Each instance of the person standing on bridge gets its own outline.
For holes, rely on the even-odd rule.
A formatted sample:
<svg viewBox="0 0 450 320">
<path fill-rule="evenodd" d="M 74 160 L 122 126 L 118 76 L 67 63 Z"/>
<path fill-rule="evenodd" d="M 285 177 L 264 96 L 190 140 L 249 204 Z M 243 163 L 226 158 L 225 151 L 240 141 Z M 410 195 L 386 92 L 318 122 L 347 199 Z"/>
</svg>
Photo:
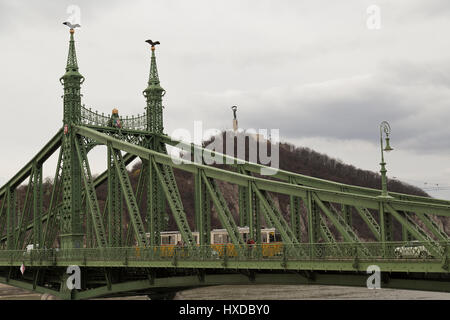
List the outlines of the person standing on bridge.
<svg viewBox="0 0 450 320">
<path fill-rule="evenodd" d="M 122 126 L 121 120 L 118 113 L 118 109 L 114 108 L 112 111 L 112 114 L 108 123 L 108 126 L 113 127 L 115 127 L 121 130 Z"/>
<path fill-rule="evenodd" d="M 252 251 L 254 250 L 252 250 L 255 243 L 255 241 L 251 238 L 250 237 L 247 241 L 248 252 L 248 256 L 249 258 L 252 257 Z"/>
</svg>

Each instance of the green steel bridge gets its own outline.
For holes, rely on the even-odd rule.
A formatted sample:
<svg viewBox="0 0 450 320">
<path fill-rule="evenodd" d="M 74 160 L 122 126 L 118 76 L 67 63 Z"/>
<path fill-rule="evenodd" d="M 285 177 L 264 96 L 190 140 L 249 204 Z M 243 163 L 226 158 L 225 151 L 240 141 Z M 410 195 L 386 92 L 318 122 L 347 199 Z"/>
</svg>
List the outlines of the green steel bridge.
<svg viewBox="0 0 450 320">
<path fill-rule="evenodd" d="M 63 126 L 45 146 L 15 175 L 0 190 L 0 282 L 37 292 L 50 294 L 65 299 L 84 299 L 99 297 L 142 294 L 155 298 L 170 298 L 178 291 L 188 288 L 225 284 L 324 284 L 366 286 L 368 267 L 374 265 L 380 267 L 382 288 L 401 288 L 450 292 L 449 255 L 449 237 L 438 224 L 437 216 L 450 217 L 450 201 L 390 192 L 387 197 L 378 190 L 343 184 L 279 170 L 269 177 L 260 174 L 267 167 L 220 154 L 228 165 L 220 168 L 196 161 L 173 162 L 166 146 L 182 146 L 194 152 L 204 152 L 202 146 L 177 141 L 164 133 L 162 98 L 165 92 L 160 85 L 153 44 L 148 85 L 143 92 L 147 104 L 143 116 L 121 116 L 120 128 L 113 124 L 119 115 L 106 116 L 84 107 L 81 102 L 80 88 L 85 79 L 79 72 L 75 49 L 74 32 L 71 28 L 66 73 L 59 79 L 64 88 Z M 189 225 L 174 173 L 174 168 L 191 173 L 195 191 L 195 226 Z M 185 245 L 169 254 L 160 243 L 160 232 L 165 231 L 167 214 L 172 215 Z M 219 255 L 211 249 L 211 216 L 214 209 L 233 246 L 232 255 L 225 245 Z M 42 167 L 55 152 L 59 152 L 49 203 L 44 206 Z M 280 251 L 272 255 L 264 255 L 260 229 L 264 226 L 276 228 L 282 239 Z M 95 177 L 91 174 L 88 153 L 99 144 L 107 147 L 107 170 Z M 225 199 L 218 182 L 225 182 L 236 186 L 239 194 L 238 219 L 234 218 L 230 204 Z M 398 248 L 404 248 L 406 241 L 416 240 L 428 254 L 406 258 L 398 254 Z M 67 267 L 74 265 L 79 266 L 81 273 L 80 289 L 69 289 Z M 143 161 L 137 186 L 133 188 L 126 166 L 136 159 Z M 366 224 L 373 240 L 364 242 L 359 231 L 354 226 L 355 215 Z M 290 215 L 285 217 L 274 199 L 274 195 L 286 195 Z M 239 226 L 248 226 L 250 235 L 257 243 L 249 246 L 238 231 Z M 107 182 L 107 199 L 104 207 L 99 205 L 97 188 Z M 28 181 L 24 201 L 18 201 L 17 188 Z M 394 222 L 402 227 L 401 241 L 394 241 Z M 301 214 L 306 216 L 306 231 L 301 228 Z M 198 244 L 192 232 L 198 232 Z M 145 194 L 148 202 L 142 205 Z"/>
</svg>

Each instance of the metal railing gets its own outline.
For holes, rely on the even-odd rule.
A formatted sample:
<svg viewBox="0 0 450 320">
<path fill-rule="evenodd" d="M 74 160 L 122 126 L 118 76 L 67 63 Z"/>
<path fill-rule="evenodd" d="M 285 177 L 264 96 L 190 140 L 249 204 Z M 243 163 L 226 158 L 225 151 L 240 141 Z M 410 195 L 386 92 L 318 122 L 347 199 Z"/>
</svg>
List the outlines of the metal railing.
<svg viewBox="0 0 450 320">
<path fill-rule="evenodd" d="M 100 114 L 98 111 L 92 111 L 91 107 L 88 110 L 85 106 L 81 106 L 81 120 L 82 124 L 100 126 L 106 127 L 109 126 L 110 116 L 106 115 L 103 113 Z M 147 126 L 147 120 L 145 112 L 144 114 L 135 116 L 130 116 L 120 117 L 122 128 L 134 130 L 146 130 Z"/>
<path fill-rule="evenodd" d="M 280 243 L 257 245 L 241 245 L 237 247 L 231 244 L 198 246 L 192 248 L 175 246 L 136 247 L 92 248 L 68 249 L 7 250 L 0 250 L 0 262 L 22 261 L 26 263 L 41 261 L 83 261 L 87 262 L 118 261 L 162 261 L 166 260 L 185 261 L 210 261 L 221 260 L 230 261 L 271 260 L 290 261 L 297 260 L 352 260 L 356 258 L 360 260 L 378 260 L 395 259 L 400 262 L 406 259 L 427 260 L 448 259 L 450 242 L 438 242 L 442 250 L 442 256 L 434 256 L 426 248 L 425 243 L 388 242 L 384 243 L 368 242 L 364 243 L 348 243 L 284 244 Z"/>
</svg>

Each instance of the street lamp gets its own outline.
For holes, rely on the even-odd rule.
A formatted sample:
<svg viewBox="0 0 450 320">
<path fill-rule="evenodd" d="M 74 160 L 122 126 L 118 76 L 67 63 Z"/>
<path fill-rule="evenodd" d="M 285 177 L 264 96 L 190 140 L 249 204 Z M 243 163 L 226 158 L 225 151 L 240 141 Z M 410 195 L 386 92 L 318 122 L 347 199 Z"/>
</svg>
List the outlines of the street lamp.
<svg viewBox="0 0 450 320">
<path fill-rule="evenodd" d="M 389 140 L 389 135 L 391 131 L 390 125 L 387 121 L 383 121 L 380 125 L 380 134 L 381 156 L 381 170 L 380 170 L 382 181 L 382 192 L 381 196 L 384 197 L 390 197 L 388 196 L 387 187 L 387 180 L 386 173 L 387 171 L 385 167 L 386 163 L 384 160 L 384 151 L 388 152 L 393 150 L 394 149 L 390 147 Z M 383 149 L 383 130 L 386 136 L 385 141 L 386 139 L 386 145 Z"/>
</svg>

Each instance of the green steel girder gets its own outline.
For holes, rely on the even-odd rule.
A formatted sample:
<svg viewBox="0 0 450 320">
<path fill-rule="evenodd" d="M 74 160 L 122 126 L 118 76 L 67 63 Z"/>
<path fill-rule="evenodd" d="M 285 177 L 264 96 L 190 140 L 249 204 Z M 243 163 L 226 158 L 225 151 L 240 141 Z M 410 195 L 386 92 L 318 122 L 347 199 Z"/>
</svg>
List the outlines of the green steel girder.
<svg viewBox="0 0 450 320">
<path fill-rule="evenodd" d="M 157 164 L 157 163 L 153 157 L 148 158 L 152 162 L 152 166 L 155 170 L 159 181 L 163 189 L 165 194 L 174 218 L 183 239 L 185 246 L 190 247 L 194 247 L 196 243 L 190 229 L 184 209 L 176 182 L 174 174 L 171 167 L 164 165 Z"/>
<path fill-rule="evenodd" d="M 28 217 L 31 210 L 31 204 L 33 200 L 31 195 L 29 194 L 33 192 L 33 187 L 34 179 L 33 181 L 34 173 L 34 166 L 30 175 L 25 198 L 23 206 L 22 213 L 19 215 L 17 228 L 16 231 L 16 235 L 14 249 L 22 249 L 25 244 L 25 240 L 26 232 L 24 224 Z M 34 220 L 33 222 L 33 228 L 34 226 Z"/>
<path fill-rule="evenodd" d="M 301 185 L 319 189 L 334 191 L 339 191 L 346 190 L 347 193 L 375 197 L 380 196 L 381 192 L 380 190 L 357 186 L 354 186 L 304 175 L 283 170 L 276 169 L 274 175 L 271 175 L 271 178 L 276 178 L 283 181 L 294 181 Z M 232 163 L 250 172 L 260 174 L 262 169 L 267 169 L 268 167 L 254 163 L 249 162 L 216 152 L 214 152 L 214 158 L 222 157 L 224 163 Z M 416 202 L 449 206 L 450 201 L 419 196 L 410 195 L 393 192 L 389 192 L 389 195 L 393 196 L 395 199 L 410 202 Z M 192 152 L 201 152 L 206 159 L 212 157 L 207 153 L 202 153 L 206 149 L 192 143 L 187 143 L 170 137 L 166 135 L 160 134 L 159 137 L 165 143 L 172 146 L 181 147 Z"/>
<path fill-rule="evenodd" d="M 195 219 L 197 231 L 199 232 L 199 245 L 211 244 L 211 198 L 209 194 L 203 178 L 203 173 L 201 169 L 198 170 L 194 177 L 194 185 L 195 207 Z"/>
<path fill-rule="evenodd" d="M 382 203 L 380 203 L 380 221 L 382 236 L 382 241 L 393 241 L 394 234 L 393 233 L 393 218 L 391 214 L 387 211 Z"/>
<path fill-rule="evenodd" d="M 136 198 L 139 204 L 141 203 L 144 192 L 145 187 L 148 183 L 148 170 L 149 164 L 147 160 L 145 159 L 141 159 L 141 168 L 139 172 L 138 185 L 137 183 L 136 192 Z"/>
<path fill-rule="evenodd" d="M 167 201 L 161 184 L 160 182 L 157 193 L 158 197 L 157 196 L 158 209 L 161 215 L 160 222 L 161 222 L 160 229 L 162 230 L 166 230 L 168 226 L 169 216 L 166 209 L 166 205 Z M 161 143 L 159 139 L 155 138 L 153 140 L 154 146 L 154 150 L 167 155 L 168 154 L 167 149 L 165 144 Z M 172 167 L 169 166 L 163 170 L 169 170 L 169 176 L 173 176 L 174 181 L 176 181 Z M 175 188 L 179 189 L 178 188 L 175 183 Z M 156 180 L 158 180 L 155 173 Z M 181 196 L 180 199 L 181 202 Z"/>
<path fill-rule="evenodd" d="M 320 220 L 320 227 L 322 236 L 326 243 L 336 243 L 336 240 L 334 236 L 328 227 L 326 223 L 326 221 L 321 214 L 319 214 Z"/>
<path fill-rule="evenodd" d="M 1 283 L 24 289 L 30 291 L 39 293 L 44 294 L 50 294 L 57 297 L 61 298 L 65 298 L 64 297 L 60 295 L 58 291 L 50 289 L 44 286 L 40 286 L 21 280 L 12 279 L 8 279 L 4 277 L 0 277 L 0 283 Z"/>
<path fill-rule="evenodd" d="M 42 216 L 42 223 L 47 222 L 48 224 L 47 220 L 49 216 L 49 211 L 50 213 L 50 217 L 55 217 L 56 213 L 52 210 L 58 211 L 60 209 L 61 205 L 62 204 L 58 204 L 57 207 L 58 208 L 50 209 L 54 207 L 50 206 L 46 213 Z M 103 172 L 103 173 L 96 177 L 93 183 L 95 188 L 99 187 L 102 183 L 107 180 L 107 171 Z M 127 153 L 124 157 L 123 156 L 125 165 L 127 165 L 133 161 L 136 157 L 135 155 Z M 29 223 L 26 228 L 25 231 L 30 231 L 33 227 L 33 223 Z M 6 241 L 6 235 L 0 238 L 0 242 L 5 241 Z M 58 193 L 58 192 L 55 191 L 55 197 L 57 197 Z M 59 179 L 61 179 L 61 174 L 60 172 Z M 54 192 L 52 190 L 52 198 L 53 196 Z M 17 228 L 15 232 L 19 232 Z M 5 205 L 6 208 L 6 201 L 4 201 Z M 6 218 L 6 213 L 4 217 Z M 50 239 L 52 239 L 51 236 Z M 55 184 L 54 187 L 55 189 Z M 56 227 L 55 230 L 56 232 Z"/>
<path fill-rule="evenodd" d="M 333 254 L 338 256 L 342 254 L 339 248 L 336 243 L 336 240 L 334 236 L 328 227 L 326 223 L 326 219 L 319 213 L 320 219 L 320 229 L 322 236 L 326 243 L 335 245 L 332 248 Z"/>
<path fill-rule="evenodd" d="M 321 201 L 315 193 L 312 194 L 314 200 L 325 214 L 330 220 L 336 228 L 341 235 L 342 235 L 346 242 L 351 242 L 360 244 L 360 249 L 365 255 L 369 255 L 367 249 L 362 245 L 360 240 L 352 228 L 352 227 L 347 224 L 344 217 L 341 216 L 336 210 L 330 202 L 330 209 Z"/>
<path fill-rule="evenodd" d="M 142 161 L 146 164 L 147 169 L 147 173 L 146 173 L 148 182 L 147 185 L 147 213 L 151 243 L 156 246 L 159 245 L 160 239 L 160 232 L 165 230 L 168 220 L 168 216 L 166 222 L 166 196 L 164 193 L 163 188 L 159 179 L 158 174 L 155 168 L 150 160 L 146 159 Z"/>
<path fill-rule="evenodd" d="M 106 127 L 90 125 L 83 125 L 89 128 L 93 129 L 99 132 L 104 133 L 136 145 L 143 146 L 147 146 L 151 145 L 153 140 L 155 136 L 151 133 L 148 132 L 123 128 L 119 129 L 114 127 Z"/>
<path fill-rule="evenodd" d="M 26 178 L 30 176 L 32 168 L 34 163 L 44 163 L 61 145 L 61 141 L 63 129 L 61 128 L 45 146 L 12 178 L 7 182 L 6 182 L 4 186 L 0 188 L 0 198 L 4 197 L 7 192 L 8 188 L 15 188 L 25 181 Z"/>
<path fill-rule="evenodd" d="M 290 221 L 294 234 L 299 241 L 301 240 L 301 214 L 302 198 L 300 197 L 296 197 L 291 195 L 290 198 L 290 202 L 289 206 L 290 212 Z"/>
<path fill-rule="evenodd" d="M 379 203 L 390 203 L 392 207 L 400 210 L 439 215 L 446 216 L 450 216 L 450 205 L 445 205 L 421 202 L 417 202 L 372 196 L 353 194 L 336 191 L 326 190 L 297 185 L 293 185 L 288 183 L 248 176 L 237 173 L 186 161 L 181 161 L 181 163 L 174 163 L 169 155 L 163 154 L 124 142 L 94 131 L 88 128 L 80 126 L 76 126 L 75 130 L 80 134 L 96 140 L 104 144 L 110 141 L 114 147 L 133 154 L 137 156 L 147 158 L 150 156 L 154 157 L 155 162 L 163 164 L 189 172 L 195 173 L 198 167 L 203 169 L 206 175 L 211 178 L 220 180 L 242 186 L 248 186 L 248 181 L 252 181 L 257 185 L 258 189 L 290 195 L 305 197 L 308 190 L 318 193 L 323 201 L 332 202 L 349 205 L 356 205 L 370 209 L 379 209 Z"/>
<path fill-rule="evenodd" d="M 146 217 L 147 225 L 147 229 L 150 233 L 149 244 L 151 246 L 157 245 L 159 241 L 159 237 L 155 237 L 154 234 L 157 234 L 155 227 L 159 226 L 159 223 L 154 223 L 152 213 L 154 200 L 152 198 L 151 193 L 152 187 L 151 183 L 152 181 L 151 172 L 149 172 L 149 161 L 145 159 L 141 159 L 141 168 L 139 174 L 138 183 L 136 189 L 136 200 L 138 205 L 141 204 L 144 193 L 147 185 L 147 213 Z M 133 234 L 132 226 L 128 226 L 126 231 L 125 242 L 125 246 L 131 246 L 133 239 Z"/>
<path fill-rule="evenodd" d="M 43 200 L 42 173 L 42 165 L 34 164 L 33 173 L 33 181 L 34 179 L 33 188 L 33 243 L 35 248 L 42 245 L 42 222 Z"/>
<path fill-rule="evenodd" d="M 344 219 L 347 225 L 348 224 L 351 228 L 352 226 L 353 221 L 352 218 L 352 213 L 350 207 L 347 205 L 342 205 L 342 208 L 341 208 Z"/>
<path fill-rule="evenodd" d="M 247 181 L 247 200 L 246 198 L 247 209 L 246 210 L 248 214 L 249 230 L 249 239 L 253 239 L 257 244 L 261 244 L 261 223 L 260 212 L 261 210 L 260 201 L 258 201 L 257 195 L 252 181 Z"/>
<path fill-rule="evenodd" d="M 47 218 L 46 218 L 55 208 L 60 196 L 62 192 L 61 187 L 62 189 L 62 149 L 61 147 L 59 152 L 55 175 L 53 181 L 52 193 L 51 194 L 49 206 L 46 215 L 43 214 L 41 218 L 43 224 L 45 220 L 46 222 L 43 233 L 43 245 L 48 248 L 52 246 L 56 236 L 56 232 L 58 223 L 57 218 L 57 214 L 55 213 Z M 52 235 L 55 234 L 55 237 Z"/>
<path fill-rule="evenodd" d="M 319 238 L 319 234 L 320 220 L 319 222 L 320 214 L 316 202 L 313 197 L 313 192 L 308 191 L 306 197 L 307 209 L 308 231 L 308 241 L 311 246 L 318 242 Z"/>
<path fill-rule="evenodd" d="M 275 224 L 273 220 L 271 215 L 266 212 L 268 211 L 265 211 L 265 207 L 263 206 L 261 206 L 261 209 L 263 212 L 266 225 L 266 227 L 270 228 L 274 228 L 275 226 Z"/>
<path fill-rule="evenodd" d="M 241 227 L 245 227 L 250 225 L 250 221 L 249 220 L 250 214 L 248 211 L 249 206 L 248 202 L 249 200 L 249 196 L 248 191 L 249 193 L 248 187 L 239 185 L 238 187 L 239 199 L 239 222 Z M 251 175 L 241 167 L 237 165 L 237 172 L 244 175 Z"/>
<path fill-rule="evenodd" d="M 355 206 L 355 208 L 361 217 L 369 228 L 373 235 L 375 236 L 376 240 L 380 241 L 381 239 L 381 230 L 380 226 L 374 218 L 368 209 Z"/>
<path fill-rule="evenodd" d="M 0 276 L 0 282 L 5 283 L 34 292 L 45 293 L 64 299 L 88 299 L 114 296 L 122 293 L 129 292 L 129 294 L 147 294 L 153 291 L 169 290 L 177 291 L 185 289 L 206 286 L 229 285 L 267 285 L 271 284 L 288 285 L 333 285 L 366 287 L 367 278 L 367 274 L 363 273 L 344 274 L 342 273 L 324 273 L 314 272 L 311 277 L 298 273 L 287 273 L 260 272 L 255 269 L 252 277 L 241 273 L 204 274 L 201 278 L 195 275 L 181 275 L 173 277 L 163 277 L 155 278 L 152 284 L 147 279 L 130 281 L 118 283 L 112 283 L 110 287 L 106 286 L 102 286 L 83 291 L 74 291 L 72 295 L 65 295 L 57 291 L 40 286 L 33 287 L 33 284 L 25 281 L 10 279 L 8 283 L 6 278 Z M 440 281 L 423 279 L 424 280 L 394 278 L 390 277 L 388 281 L 382 283 L 382 288 L 450 292 L 450 287 L 449 283 Z"/>
<path fill-rule="evenodd" d="M 114 166 L 116 170 L 121 186 L 124 198 L 127 205 L 128 210 L 135 234 L 136 239 L 139 246 L 147 246 L 147 241 L 144 227 L 136 200 L 125 165 L 123 157 L 120 150 L 115 149 L 111 146 L 109 146 L 113 158 Z"/>
<path fill-rule="evenodd" d="M 82 170 L 82 176 L 84 184 L 86 196 L 86 200 L 91 214 L 93 225 L 95 232 L 97 244 L 100 247 L 105 247 L 108 245 L 106 237 L 106 234 L 102 219 L 95 189 L 90 168 L 89 163 L 84 145 L 81 137 L 78 137 L 76 144 L 76 149 L 78 154 L 78 158 L 80 162 L 80 166 Z"/>
<path fill-rule="evenodd" d="M 0 208 L 0 219 L 6 216 L 4 214 L 4 210 L 6 206 L 7 205 L 5 205 L 7 201 L 6 198 L 6 196 L 5 196 L 0 200 L 2 200 L 2 204 Z M 0 235 L 1 233 L 1 228 L 0 226 Z"/>
<path fill-rule="evenodd" d="M 419 218 L 426 226 L 435 236 L 438 240 L 443 241 L 449 241 L 450 237 L 438 226 L 434 220 L 430 218 L 427 214 L 423 214 L 419 213 L 417 215 Z"/>
<path fill-rule="evenodd" d="M 421 227 L 412 219 L 408 213 L 403 213 L 402 217 L 406 220 L 408 224 L 409 224 L 418 232 L 422 235 L 426 242 L 431 244 L 433 247 L 438 248 L 439 248 L 437 241 L 436 241 Z M 403 226 L 405 230 L 407 228 Z"/>
<path fill-rule="evenodd" d="M 178 259 L 176 267 L 173 264 L 173 259 L 141 259 L 137 260 L 129 259 L 125 265 L 124 257 L 102 256 L 101 249 L 97 247 L 97 257 L 93 258 L 90 256 L 84 259 L 82 254 L 76 254 L 70 255 L 61 251 L 57 254 L 64 254 L 64 258 L 58 258 L 58 256 L 54 259 L 50 257 L 42 258 L 37 257 L 32 262 L 29 257 L 24 257 L 22 250 L 10 258 L 4 259 L 0 259 L 0 267 L 11 267 L 15 268 L 23 263 L 29 268 L 38 267 L 66 267 L 72 265 L 76 265 L 95 268 L 117 267 L 136 268 L 158 268 L 177 269 L 182 268 L 199 269 L 213 269 L 222 270 L 224 269 L 235 270 L 239 269 L 244 270 L 252 269 L 271 270 L 298 270 L 339 271 L 351 271 L 360 270 L 365 272 L 368 266 L 373 265 L 378 265 L 382 272 L 405 272 L 434 273 L 449 276 L 449 271 L 443 268 L 441 259 L 407 259 L 385 258 L 361 258 L 358 264 L 358 268 L 355 269 L 353 257 L 343 258 L 330 257 L 311 259 L 308 255 L 301 259 L 288 258 L 285 262 L 281 256 L 274 259 L 255 258 L 251 259 L 235 259 L 229 258 L 226 265 L 223 264 L 223 259 L 219 259 L 200 257 L 196 259 L 191 258 L 187 259 Z M 135 248 L 128 248 L 131 254 L 135 254 Z"/>
<path fill-rule="evenodd" d="M 143 92 L 147 103 L 146 128 L 142 130 L 88 125 L 82 125 L 80 86 L 85 79 L 78 71 L 73 34 L 71 30 L 66 72 L 60 80 L 64 87 L 64 126 L 36 156 L 0 189 L 1 208 L 0 219 L 5 208 L 6 223 L 2 223 L 0 233 L 9 250 L 22 249 L 25 243 L 32 242 L 40 247 L 51 246 L 59 232 L 62 250 L 49 256 L 50 251 L 0 251 L 0 273 L 19 286 L 29 286 L 38 291 L 47 291 L 40 286 L 47 266 L 84 265 L 105 270 L 99 283 L 108 285 L 83 292 L 68 292 L 63 285 L 57 295 L 66 298 L 85 298 L 125 291 L 157 288 L 168 291 L 198 284 L 199 278 L 159 279 L 152 274 L 145 282 L 122 279 L 123 283 L 118 284 L 110 267 L 121 268 L 199 268 L 212 270 L 237 269 L 348 271 L 364 271 L 368 265 L 377 264 L 386 272 L 430 272 L 448 275 L 447 236 L 429 216 L 436 215 L 450 217 L 450 201 L 393 193 L 392 197 L 379 197 L 380 190 L 347 185 L 276 169 L 271 170 L 275 173 L 268 179 L 260 175 L 265 166 L 247 162 L 214 152 L 214 157 L 221 156 L 232 169 L 228 170 L 187 161 L 175 164 L 167 153 L 165 145 L 186 146 L 208 157 L 204 148 L 172 139 L 164 134 L 162 97 L 166 91 L 160 86 L 153 45 L 148 86 Z M 261 210 L 267 225 L 276 227 L 283 237 L 283 254 L 254 259 L 238 251 L 237 256 L 224 254 L 223 259 L 215 259 L 204 252 L 210 250 L 211 200 L 214 205 L 221 221 L 235 246 L 244 245 L 244 241 L 218 185 L 218 180 L 238 185 L 240 226 L 249 226 L 251 237 L 261 244 Z M 195 217 L 203 250 L 198 250 L 190 229 L 176 181 L 173 167 L 195 174 Z M 401 223 L 405 237 L 411 235 L 421 241 L 436 256 L 410 261 L 392 258 L 395 245 L 389 241 L 393 239 L 393 217 Z M 155 253 L 164 224 L 166 200 L 187 248 L 186 256 L 163 257 Z M 46 214 L 43 210 L 42 165 L 59 147 L 61 148 L 49 207 Z M 94 181 L 91 174 L 87 154 L 95 145 L 106 144 L 108 152 L 108 170 Z M 379 242 L 362 244 L 352 227 L 352 209 L 353 205 Z M 131 222 L 126 243 L 135 235 L 138 247 L 122 248 L 122 195 L 127 206 Z M 142 159 L 142 168 L 136 192 L 132 188 L 126 165 L 137 156 Z M 271 198 L 271 193 L 287 195 L 290 199 L 290 226 Z M 201 283 L 242 283 L 242 276 L 215 275 L 202 278 Z M 95 188 L 108 179 L 108 201 L 101 216 Z M 301 214 L 302 200 L 307 208 L 309 243 L 301 243 Z M 144 190 L 147 185 L 147 226 L 151 236 L 148 242 L 139 209 Z M 28 177 L 30 178 L 22 212 L 16 198 L 16 188 Z M 31 266 L 33 275 L 27 274 L 23 282 L 16 280 L 19 272 L 11 272 L 20 262 Z M 447 241 L 442 246 L 411 218 L 409 212 L 414 212 L 437 239 Z M 257 276 L 258 281 L 288 282 L 287 275 L 272 275 Z M 328 227 L 325 217 L 330 220 L 347 243 L 338 243 Z M 94 233 L 97 247 L 91 251 L 76 249 L 84 239 L 88 246 L 94 246 Z M 344 280 L 358 285 L 364 277 L 359 274 Z M 340 275 L 326 275 L 336 284 L 343 280 Z M 380 226 L 369 211 L 378 210 L 380 217 Z M 450 292 L 450 282 L 435 285 Z M 109 244 L 106 238 L 104 217 L 108 219 Z M 100 125 L 109 118 L 103 116 L 102 121 L 83 121 Z M 354 254 L 362 251 L 363 255 L 356 264 Z M 300 276 L 298 281 L 309 283 L 311 279 Z M 82 214 L 84 204 L 91 214 Z M 318 243 L 320 233 L 327 243 Z M 317 254 L 319 249 L 324 250 L 324 257 Z M 86 224 L 85 231 L 82 226 L 82 217 Z M 6 236 L 1 232 L 6 224 Z M 62 284 L 68 275 L 62 275 Z M 28 217 L 32 213 L 32 220 L 29 224 Z M 128 152 L 125 158 L 120 151 Z"/>
<path fill-rule="evenodd" d="M 426 247 L 432 254 L 436 256 L 441 257 L 443 253 L 443 248 L 433 241 L 431 245 L 427 243 L 428 237 L 419 230 L 417 225 L 412 223 L 411 219 L 405 218 L 390 205 L 385 203 L 385 207 L 401 225 L 405 227 L 414 237 L 424 243 Z"/>
<path fill-rule="evenodd" d="M 150 245 L 154 246 L 159 245 L 160 239 L 159 235 L 162 230 L 162 224 L 161 220 L 162 218 L 159 206 L 159 196 L 160 196 L 158 188 L 159 183 L 156 170 L 153 167 L 151 161 L 146 159 L 147 160 L 143 160 L 142 165 L 146 167 L 149 175 L 146 174 L 148 182 L 147 185 L 147 209 L 148 229 L 150 233 Z"/>
<path fill-rule="evenodd" d="M 81 201 L 82 175 L 81 160 L 76 149 L 78 144 L 75 132 L 70 131 L 63 136 L 62 148 L 63 152 L 62 161 L 63 161 L 62 180 L 63 186 L 62 207 L 60 213 L 60 235 L 61 248 L 81 247 L 84 244 L 81 221 L 81 215 L 82 205 Z M 73 101 L 67 103 L 72 106 Z"/>
<path fill-rule="evenodd" d="M 343 226 L 343 221 L 338 217 L 341 217 L 337 214 L 333 214 L 331 210 L 325 205 L 315 193 L 312 194 L 313 199 L 318 205 L 323 212 L 333 224 L 336 228 L 338 231 L 343 237 L 346 242 L 358 242 L 359 240 L 350 232 L 349 228 L 344 225 Z"/>
<path fill-rule="evenodd" d="M 144 159 L 141 159 L 141 168 L 139 174 L 138 183 L 136 189 L 136 200 L 138 205 L 141 204 L 144 192 L 145 186 L 147 186 L 147 192 L 148 190 L 147 199 L 147 215 L 146 213 L 147 230 L 149 230 L 151 235 L 148 241 L 151 246 L 155 245 L 155 239 L 153 231 L 152 208 L 153 202 L 150 195 L 151 185 L 151 177 L 149 180 L 149 175 L 151 175 L 148 170 L 149 166 L 148 161 Z M 133 235 L 132 227 L 128 226 L 126 234 L 125 243 L 126 247 L 132 245 Z M 156 238 L 156 243 L 158 241 Z"/>
<path fill-rule="evenodd" d="M 108 241 L 110 247 L 118 247 L 122 245 L 122 195 L 120 189 L 120 183 L 116 171 L 114 167 L 114 162 L 112 153 L 111 148 L 108 148 L 107 154 L 108 160 L 108 183 L 107 208 L 108 206 L 107 215 L 108 233 L 109 239 L 109 243 Z"/>
<path fill-rule="evenodd" d="M 298 244 L 299 242 L 292 230 L 282 215 L 282 213 L 278 211 L 269 195 L 266 193 L 259 190 L 255 184 L 253 183 L 252 188 L 263 206 L 265 210 L 263 211 L 268 215 L 268 219 L 273 222 L 274 226 L 280 233 L 283 239 L 283 243 L 287 243 Z"/>
<path fill-rule="evenodd" d="M 232 243 L 237 247 L 244 244 L 244 241 L 238 229 L 233 216 L 220 190 L 215 181 L 208 179 L 205 175 L 203 171 L 201 171 L 201 177 L 208 190 L 214 204 L 220 220 L 223 226 L 227 231 Z"/>
<path fill-rule="evenodd" d="M 352 227 L 352 226 L 347 223 L 347 219 L 345 219 L 345 216 L 340 215 L 336 208 L 330 203 L 329 207 L 330 207 L 332 215 L 334 212 L 335 218 L 336 216 L 341 225 L 347 232 L 353 240 L 355 242 L 360 242 L 360 240 L 358 236 Z"/>
<path fill-rule="evenodd" d="M 94 245 L 94 241 L 93 239 L 95 232 L 93 229 L 93 225 L 91 216 L 88 214 L 89 210 L 89 205 L 87 201 L 85 201 L 85 213 L 84 217 L 85 227 L 85 233 L 86 235 L 85 240 L 85 244 L 87 248 L 95 246 Z"/>
<path fill-rule="evenodd" d="M 6 235 L 6 228 L 5 230 L 6 222 L 6 213 L 4 214 L 3 212 L 5 211 L 6 205 L 7 200 L 6 197 L 3 197 L 2 202 L 2 204 L 0 208 L 0 235 L 2 239 L 6 238 L 7 237 L 2 235 L 4 235 L 4 229 Z M 2 240 L 0 238 L 0 249 L 2 246 L 1 242 Z"/>
<path fill-rule="evenodd" d="M 7 233 L 6 231 L 7 239 L 7 249 L 10 250 L 16 249 L 14 248 L 15 242 L 15 238 L 16 234 L 14 233 L 15 229 L 16 219 L 16 190 L 14 189 L 8 188 L 7 197 L 7 220 L 6 227 Z"/>
</svg>

